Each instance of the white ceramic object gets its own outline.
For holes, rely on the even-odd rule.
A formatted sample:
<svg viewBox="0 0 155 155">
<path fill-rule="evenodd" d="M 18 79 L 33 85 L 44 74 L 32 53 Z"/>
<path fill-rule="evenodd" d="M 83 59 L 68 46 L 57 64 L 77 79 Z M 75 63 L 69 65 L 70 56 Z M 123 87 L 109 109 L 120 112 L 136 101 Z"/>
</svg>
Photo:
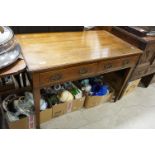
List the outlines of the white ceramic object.
<svg viewBox="0 0 155 155">
<path fill-rule="evenodd" d="M 88 84 L 87 86 L 83 87 L 82 86 L 82 90 L 88 93 L 91 91 L 92 87 L 92 86 Z"/>
<path fill-rule="evenodd" d="M 46 109 L 47 107 L 47 102 L 43 99 L 41 99 L 40 102 L 40 110 L 42 110 L 42 111 Z"/>
<path fill-rule="evenodd" d="M 75 95 L 75 99 L 78 99 L 82 98 L 83 94 L 82 96 L 82 91 L 78 89 L 78 91 L 79 93 Z"/>
</svg>

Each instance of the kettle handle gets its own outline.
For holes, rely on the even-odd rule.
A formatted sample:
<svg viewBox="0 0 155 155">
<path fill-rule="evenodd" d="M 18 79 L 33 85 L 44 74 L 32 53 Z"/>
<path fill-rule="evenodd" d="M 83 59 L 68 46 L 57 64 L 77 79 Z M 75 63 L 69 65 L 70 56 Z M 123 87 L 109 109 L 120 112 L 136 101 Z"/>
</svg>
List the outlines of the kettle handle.
<svg viewBox="0 0 155 155">
<path fill-rule="evenodd" d="M 3 33 L 4 33 L 4 29 L 1 25 L 0 27 L 0 32 Z"/>
</svg>

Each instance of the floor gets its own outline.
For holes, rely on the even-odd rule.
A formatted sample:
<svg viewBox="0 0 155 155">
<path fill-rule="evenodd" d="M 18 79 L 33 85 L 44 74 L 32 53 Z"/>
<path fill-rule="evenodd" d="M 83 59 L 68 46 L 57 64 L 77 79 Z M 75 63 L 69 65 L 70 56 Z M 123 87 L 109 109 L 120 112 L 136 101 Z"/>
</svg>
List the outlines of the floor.
<svg viewBox="0 0 155 155">
<path fill-rule="evenodd" d="M 88 109 L 82 109 L 79 111 L 74 112 L 66 114 L 62 116 L 51 120 L 41 125 L 41 128 L 48 129 L 102 129 L 135 129 L 141 129 L 148 128 L 152 129 L 155 128 L 155 84 L 151 85 L 147 88 L 143 88 L 139 87 L 132 93 L 124 97 L 119 101 L 116 103 L 104 103 L 96 107 Z"/>
</svg>

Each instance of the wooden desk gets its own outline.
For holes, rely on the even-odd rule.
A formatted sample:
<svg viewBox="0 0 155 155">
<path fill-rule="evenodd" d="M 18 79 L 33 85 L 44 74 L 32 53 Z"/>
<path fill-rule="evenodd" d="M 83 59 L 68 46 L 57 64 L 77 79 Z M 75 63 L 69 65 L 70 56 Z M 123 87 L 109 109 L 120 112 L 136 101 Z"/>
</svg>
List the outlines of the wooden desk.
<svg viewBox="0 0 155 155">
<path fill-rule="evenodd" d="M 38 129 L 40 126 L 40 118 L 39 114 L 40 108 L 40 89 L 47 86 L 65 82 L 67 81 L 76 80 L 93 76 L 109 72 L 120 70 L 125 68 L 129 68 L 122 85 L 118 89 L 115 101 L 119 98 L 126 84 L 131 73 L 139 58 L 141 51 L 111 34 L 105 31 L 100 30 L 98 31 L 93 31 L 71 32 L 52 33 L 34 34 L 16 35 L 18 40 L 22 47 L 23 55 L 25 59 L 29 71 L 32 75 L 33 87 L 33 91 L 35 103 L 36 117 L 36 125 Z"/>
</svg>

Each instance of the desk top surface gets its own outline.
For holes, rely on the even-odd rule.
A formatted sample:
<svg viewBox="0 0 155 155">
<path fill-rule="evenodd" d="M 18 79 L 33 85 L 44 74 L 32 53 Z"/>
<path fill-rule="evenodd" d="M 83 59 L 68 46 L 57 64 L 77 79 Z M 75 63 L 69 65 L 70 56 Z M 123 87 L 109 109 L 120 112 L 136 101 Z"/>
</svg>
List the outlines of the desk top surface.
<svg viewBox="0 0 155 155">
<path fill-rule="evenodd" d="M 108 32 L 101 30 L 95 31 L 70 32 L 47 33 L 33 34 L 25 34 L 15 35 L 22 48 L 22 52 L 29 70 L 30 71 L 39 71 L 46 70 L 52 68 L 62 67 L 71 65 L 95 61 L 104 59 L 103 60 L 131 55 L 136 54 L 140 54 L 142 51 L 133 46 L 125 42 L 117 37 L 113 35 Z"/>
</svg>

